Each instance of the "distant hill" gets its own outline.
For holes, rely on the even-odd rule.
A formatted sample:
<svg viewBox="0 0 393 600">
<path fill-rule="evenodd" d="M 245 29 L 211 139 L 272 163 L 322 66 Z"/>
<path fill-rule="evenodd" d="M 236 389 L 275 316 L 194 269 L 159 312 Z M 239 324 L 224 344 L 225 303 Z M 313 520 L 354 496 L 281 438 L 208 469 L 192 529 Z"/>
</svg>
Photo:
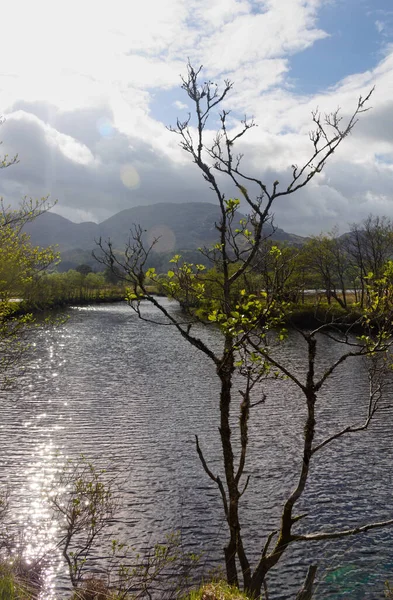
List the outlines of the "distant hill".
<svg viewBox="0 0 393 600">
<path fill-rule="evenodd" d="M 87 222 L 77 224 L 57 214 L 50 212 L 44 214 L 25 227 L 35 245 L 45 246 L 57 244 L 62 255 L 63 267 L 70 268 L 84 262 L 95 264 L 90 254 L 96 247 L 96 242 L 100 237 L 104 240 L 111 239 L 114 249 L 122 249 L 129 238 L 132 227 L 136 224 L 142 227 L 147 243 L 159 238 L 155 251 L 165 254 L 176 250 L 194 250 L 199 247 L 212 245 L 219 238 L 215 224 L 220 218 L 220 212 L 216 205 L 209 203 L 160 203 L 151 205 L 135 207 L 121 211 L 99 224 Z M 272 239 L 298 245 L 305 239 L 278 228 L 273 232 L 269 223 L 265 225 L 265 235 L 271 235 Z M 238 214 L 238 221 L 245 216 Z"/>
<path fill-rule="evenodd" d="M 128 238 L 132 224 L 140 224 L 146 232 L 148 241 L 161 235 L 161 239 L 157 246 L 158 250 L 188 249 L 192 250 L 202 246 L 209 246 L 218 240 L 218 233 L 215 225 L 220 219 L 220 211 L 216 204 L 208 203 L 197 203 L 159 203 L 152 205 L 136 207 L 124 210 L 114 215 L 99 225 L 100 234 L 103 239 L 111 238 L 115 247 L 122 247 Z M 278 241 L 287 241 L 293 243 L 299 243 L 303 239 L 298 236 L 287 233 L 281 229 L 276 229 L 273 236 Z M 272 229 L 268 223 L 265 227 L 265 235 L 271 235 Z M 246 217 L 242 214 L 238 213 L 238 221 Z"/>
<path fill-rule="evenodd" d="M 95 238 L 99 238 L 99 225 L 92 222 L 85 222 L 77 224 L 55 213 L 47 212 L 25 226 L 25 231 L 31 236 L 31 240 L 34 245 L 46 246 L 58 244 L 60 251 L 71 250 L 78 248 L 91 251 L 95 244 Z"/>
</svg>

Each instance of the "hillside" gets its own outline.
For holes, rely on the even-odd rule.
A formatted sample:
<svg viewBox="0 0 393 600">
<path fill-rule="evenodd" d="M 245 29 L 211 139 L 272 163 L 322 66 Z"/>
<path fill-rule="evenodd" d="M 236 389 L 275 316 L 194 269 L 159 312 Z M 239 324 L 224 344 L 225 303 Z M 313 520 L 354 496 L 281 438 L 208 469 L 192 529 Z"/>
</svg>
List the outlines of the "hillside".
<svg viewBox="0 0 393 600">
<path fill-rule="evenodd" d="M 70 268 L 84 262 L 95 265 L 90 253 L 96 248 L 96 242 L 100 237 L 104 240 L 111 239 L 114 248 L 121 250 L 129 238 L 132 227 L 136 224 L 140 225 L 145 233 L 146 240 L 149 244 L 155 239 L 159 238 L 155 247 L 155 251 L 163 254 L 180 250 L 194 250 L 202 246 L 209 246 L 217 241 L 218 235 L 215 223 L 219 221 L 220 215 L 218 207 L 210 203 L 160 203 L 151 205 L 135 207 L 121 211 L 99 224 L 87 222 L 77 224 L 53 212 L 46 213 L 25 227 L 30 236 L 33 244 L 43 246 L 57 244 L 62 255 L 63 267 Z M 302 244 L 303 238 L 286 232 L 278 228 L 273 233 L 270 225 L 266 224 L 265 235 L 272 235 L 273 239 L 294 244 Z M 238 220 L 245 217 L 239 213 Z"/>
<path fill-rule="evenodd" d="M 31 240 L 34 245 L 45 246 L 58 244 L 60 251 L 72 250 L 77 248 L 90 251 L 95 245 L 95 241 L 99 236 L 99 225 L 92 222 L 75 223 L 53 212 L 47 212 L 25 226 L 25 231 L 31 236 Z"/>
</svg>

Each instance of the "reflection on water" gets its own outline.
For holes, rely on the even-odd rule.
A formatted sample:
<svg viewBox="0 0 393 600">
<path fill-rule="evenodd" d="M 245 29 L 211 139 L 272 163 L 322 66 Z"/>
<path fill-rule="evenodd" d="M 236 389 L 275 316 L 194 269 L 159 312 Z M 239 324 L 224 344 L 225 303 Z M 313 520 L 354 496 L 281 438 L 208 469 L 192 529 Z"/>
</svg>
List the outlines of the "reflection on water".
<svg viewBox="0 0 393 600">
<path fill-rule="evenodd" d="M 225 528 L 217 490 L 206 477 L 197 459 L 194 442 L 197 435 L 212 471 L 221 470 L 218 428 L 217 384 L 213 363 L 181 339 L 171 327 L 159 327 L 142 321 L 124 304 L 69 309 L 70 320 L 55 329 L 44 324 L 35 334 L 35 348 L 17 390 L 2 395 L 0 434 L 2 461 L 0 482 L 13 490 L 12 513 L 14 521 L 23 525 L 30 560 L 53 547 L 57 525 L 50 520 L 43 497 L 66 458 L 83 454 L 99 467 L 108 465 L 119 483 L 122 507 L 115 524 L 116 536 L 138 546 L 163 540 L 164 533 L 181 527 L 187 550 L 205 552 L 202 563 L 208 567 L 220 564 Z M 327 527 L 345 527 L 388 518 L 391 513 L 391 467 L 392 445 L 391 425 L 386 415 L 363 434 L 340 439 L 317 455 L 300 511 L 308 512 L 301 530 L 317 531 Z M 268 399 L 252 412 L 248 466 L 251 482 L 242 504 L 246 516 L 243 527 L 252 559 L 257 559 L 265 535 L 277 527 L 282 501 L 292 488 L 299 465 L 298 451 L 302 438 L 304 410 L 298 391 L 290 382 L 272 381 L 263 386 Z M 382 595 L 383 581 L 393 575 L 392 531 L 380 530 L 345 541 L 291 549 L 278 570 L 269 579 L 273 599 L 292 598 L 304 577 L 309 563 L 318 560 L 321 566 L 318 597 L 331 600 L 344 597 L 371 599 Z M 367 397 L 367 377 L 363 363 L 354 360 L 338 370 L 322 395 L 318 407 L 319 439 L 345 425 L 363 420 Z M 301 374 L 304 349 L 299 338 L 291 334 L 287 344 L 276 351 Z M 342 350 L 324 338 L 319 343 L 320 370 Z M 217 347 L 222 343 L 217 331 L 200 329 L 198 335 Z M 56 558 L 51 576 L 57 571 Z"/>
<path fill-rule="evenodd" d="M 44 596 L 46 600 L 50 600 L 55 597 L 55 583 L 57 574 L 62 567 L 60 554 L 56 546 L 58 523 L 53 520 L 46 497 L 49 491 L 54 484 L 57 472 L 63 468 L 64 459 L 59 454 L 51 439 L 47 441 L 37 441 L 32 446 L 29 454 L 22 457 L 22 453 L 18 451 L 19 460 L 11 467 L 6 468 L 2 475 L 2 480 L 7 482 L 7 486 L 11 494 L 11 505 L 13 520 L 9 532 L 13 540 L 13 554 L 17 557 L 23 557 L 29 569 L 33 568 L 34 572 L 42 574 L 38 578 L 43 581 L 45 592 Z M 34 431 L 34 421 L 23 422 L 23 427 Z M 12 478 L 10 472 L 13 468 L 17 471 Z M 38 420 L 45 415 L 37 415 Z"/>
</svg>

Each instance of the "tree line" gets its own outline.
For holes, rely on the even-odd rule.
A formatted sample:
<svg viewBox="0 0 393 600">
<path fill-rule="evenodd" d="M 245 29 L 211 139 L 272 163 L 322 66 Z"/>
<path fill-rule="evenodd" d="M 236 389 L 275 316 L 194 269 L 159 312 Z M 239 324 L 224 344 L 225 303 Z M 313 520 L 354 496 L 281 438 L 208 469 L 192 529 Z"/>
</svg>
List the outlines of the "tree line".
<svg viewBox="0 0 393 600">
<path fill-rule="evenodd" d="M 368 290 L 371 278 L 382 282 L 390 268 L 390 262 L 393 257 L 393 224 L 389 218 L 371 215 L 361 222 L 352 224 L 348 233 L 338 236 L 337 231 L 309 238 L 301 248 L 281 247 L 269 240 L 265 240 L 255 259 L 255 267 L 261 278 L 263 286 L 270 296 L 277 296 L 304 303 L 307 290 L 319 290 L 329 305 L 334 301 L 344 310 L 355 303 L 363 310 L 370 302 Z"/>
<path fill-rule="evenodd" d="M 321 306 L 338 315 L 356 309 L 360 311 L 370 306 L 376 287 L 381 295 L 386 292 L 391 282 L 393 270 L 393 223 L 388 217 L 370 215 L 361 222 L 352 224 L 348 233 L 340 236 L 336 230 L 307 238 L 300 244 L 281 243 L 274 240 L 274 233 L 262 238 L 247 269 L 231 287 L 232 300 L 238 299 L 243 289 L 249 294 L 258 294 L 268 304 L 274 302 L 288 302 L 288 308 Z M 145 263 L 147 280 L 157 293 L 173 294 L 175 271 L 182 281 L 176 295 L 183 307 L 194 307 L 202 316 L 207 296 L 210 302 L 213 297 L 218 301 L 222 294 L 224 275 L 220 262 L 196 261 L 190 263 L 182 252 L 169 260 L 170 268 L 162 272 L 153 265 L 157 263 L 154 250 L 148 256 Z M 118 280 L 122 280 L 128 285 L 132 280 L 118 255 L 119 264 L 115 268 Z M 228 271 L 232 276 L 242 264 L 232 251 Z M 199 284 L 204 286 L 204 295 L 198 294 L 191 281 L 196 271 Z M 197 258 L 193 252 L 193 259 Z"/>
</svg>

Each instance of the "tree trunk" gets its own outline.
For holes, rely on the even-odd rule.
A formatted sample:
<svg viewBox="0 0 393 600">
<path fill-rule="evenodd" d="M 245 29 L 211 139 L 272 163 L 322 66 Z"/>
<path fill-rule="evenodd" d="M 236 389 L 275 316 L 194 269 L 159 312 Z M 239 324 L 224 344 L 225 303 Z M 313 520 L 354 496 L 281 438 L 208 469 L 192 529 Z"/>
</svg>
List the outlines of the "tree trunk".
<svg viewBox="0 0 393 600">
<path fill-rule="evenodd" d="M 227 520 L 230 534 L 228 544 L 225 546 L 224 551 L 227 580 L 230 585 L 239 586 L 236 562 L 237 546 L 237 538 L 239 529 L 238 514 L 238 502 L 239 496 L 235 480 L 234 469 L 234 458 L 231 440 L 230 413 L 232 378 L 234 369 L 233 362 L 234 362 L 232 346 L 232 340 L 226 339 L 224 355 L 221 364 L 218 369 L 218 373 L 221 382 L 220 405 L 220 433 L 223 455 L 225 474 L 229 498 Z"/>
<path fill-rule="evenodd" d="M 305 488 L 307 482 L 309 471 L 309 467 L 312 454 L 312 447 L 315 430 L 315 410 L 316 396 L 314 378 L 315 357 L 316 357 L 316 339 L 308 335 L 307 339 L 308 347 L 308 370 L 307 374 L 306 385 L 303 390 L 307 403 L 307 418 L 304 430 L 303 461 L 298 482 L 295 489 L 290 495 L 285 503 L 282 514 L 281 523 L 278 539 L 271 553 L 261 558 L 252 577 L 249 592 L 253 599 L 260 596 L 263 583 L 267 573 L 277 564 L 284 553 L 293 541 L 292 528 L 297 519 L 293 517 L 293 508 L 301 496 Z"/>
</svg>

